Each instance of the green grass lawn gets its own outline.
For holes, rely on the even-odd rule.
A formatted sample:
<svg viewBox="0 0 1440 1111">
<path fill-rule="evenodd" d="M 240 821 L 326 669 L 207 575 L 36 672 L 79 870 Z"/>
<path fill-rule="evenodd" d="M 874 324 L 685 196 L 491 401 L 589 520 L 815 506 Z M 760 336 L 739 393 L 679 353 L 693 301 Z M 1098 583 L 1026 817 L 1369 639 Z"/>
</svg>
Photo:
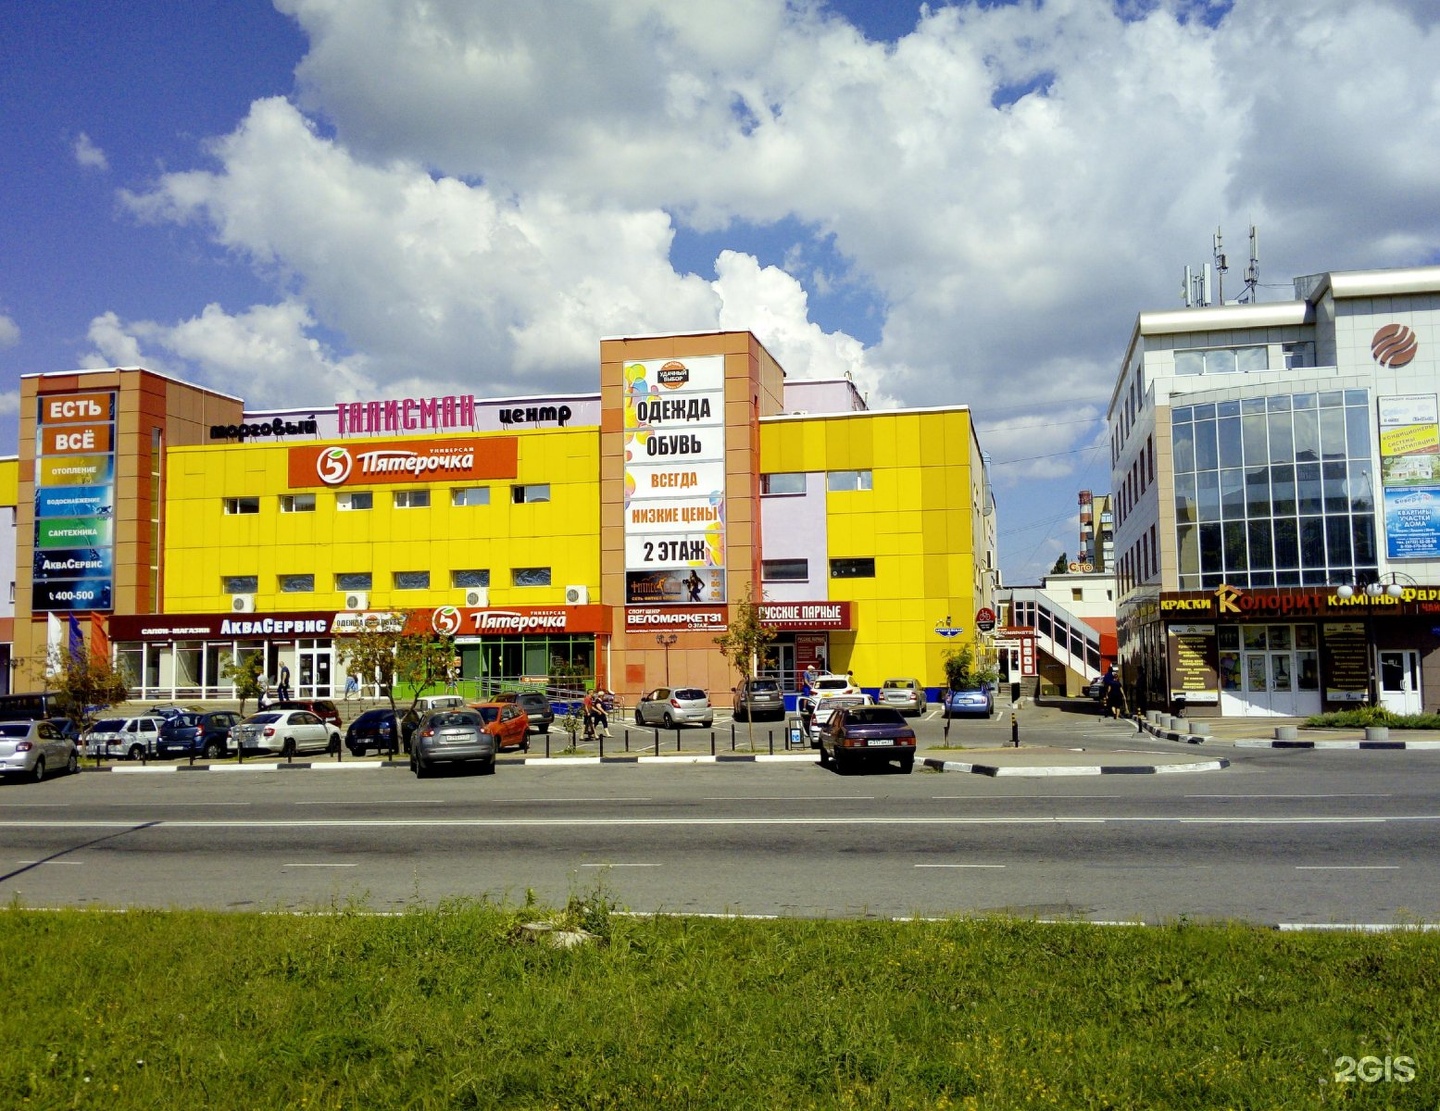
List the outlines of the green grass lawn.
<svg viewBox="0 0 1440 1111">
<path fill-rule="evenodd" d="M 985 918 L 914 922 L 628 918 L 595 897 L 568 907 L 568 917 L 598 934 L 596 942 L 565 951 L 531 944 L 517 928 L 542 910 L 467 904 L 380 917 L 345 911 L 302 916 L 187 912 L 0 912 L 0 1105 L 9 1108 L 725 1108 L 1132 1108 L 1437 1107 L 1440 1089 L 1440 935 L 1410 931 L 1383 934 L 1285 933 L 1243 926 L 1098 927 Z M 1338 1060 L 1391 1057 L 1392 1080 L 1337 1082 Z M 1395 1080 L 1394 1057 L 1413 1058 L 1413 1081 Z"/>
</svg>

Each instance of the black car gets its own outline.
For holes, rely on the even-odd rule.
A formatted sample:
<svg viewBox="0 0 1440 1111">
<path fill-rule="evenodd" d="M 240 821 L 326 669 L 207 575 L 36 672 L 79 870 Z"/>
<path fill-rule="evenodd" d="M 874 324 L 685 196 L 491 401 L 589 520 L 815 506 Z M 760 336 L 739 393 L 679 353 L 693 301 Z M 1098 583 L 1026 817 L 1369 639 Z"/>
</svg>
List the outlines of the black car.
<svg viewBox="0 0 1440 1111">
<path fill-rule="evenodd" d="M 540 690 L 523 690 L 517 691 L 503 692 L 495 697 L 494 701 L 503 703 L 507 702 L 517 704 L 526 713 L 531 729 L 542 735 L 547 733 L 555 718 L 552 706 L 547 696 Z"/>
<path fill-rule="evenodd" d="M 364 712 L 351 722 L 346 732 L 345 744 L 353 756 L 362 756 L 373 748 L 381 753 L 396 753 L 402 748 L 402 741 L 408 740 L 408 731 L 404 730 L 400 716 L 394 711 L 387 708 L 376 708 Z M 403 746 L 408 750 L 408 744 Z"/>
<path fill-rule="evenodd" d="M 832 765 L 842 774 L 864 766 L 898 760 L 900 770 L 905 773 L 912 772 L 916 748 L 916 737 L 913 729 L 897 709 L 874 706 L 846 706 L 835 711 L 820 736 L 820 762 L 823 767 Z"/>
<path fill-rule="evenodd" d="M 160 727 L 157 734 L 156 753 L 161 758 L 200 756 L 210 759 L 218 759 L 228 755 L 232 748 L 230 737 L 231 728 L 241 720 L 240 714 L 229 711 L 206 711 L 202 712 L 182 712 L 168 717 Z"/>
</svg>

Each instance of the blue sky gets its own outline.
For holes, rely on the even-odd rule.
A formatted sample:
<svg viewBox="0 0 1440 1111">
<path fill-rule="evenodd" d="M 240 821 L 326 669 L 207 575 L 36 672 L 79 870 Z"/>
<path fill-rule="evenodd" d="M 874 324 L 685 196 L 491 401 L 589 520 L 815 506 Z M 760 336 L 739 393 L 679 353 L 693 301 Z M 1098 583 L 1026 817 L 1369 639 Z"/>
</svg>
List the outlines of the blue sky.
<svg viewBox="0 0 1440 1111">
<path fill-rule="evenodd" d="M 970 404 L 993 462 L 1006 581 L 1032 582 L 1076 542 L 1076 491 L 1107 489 L 1104 407 L 1137 312 L 1178 307 L 1181 269 L 1208 260 L 1212 232 L 1223 227 L 1237 290 L 1249 224 L 1261 228 L 1261 300 L 1284 300 L 1299 273 L 1435 262 L 1440 236 L 1436 11 L 1423 0 L 1311 0 L 1300 6 L 1261 0 L 1062 0 L 921 5 L 823 0 L 541 0 L 525 5 L 359 0 L 201 0 L 182 5 L 143 0 L 123 5 L 11 5 L 0 88 L 0 452 L 15 451 L 17 378 L 23 373 L 139 363 L 243 396 L 255 407 L 465 388 L 485 395 L 592 388 L 601 334 L 718 328 L 751 328 L 795 378 L 851 374 L 873 406 Z"/>
</svg>

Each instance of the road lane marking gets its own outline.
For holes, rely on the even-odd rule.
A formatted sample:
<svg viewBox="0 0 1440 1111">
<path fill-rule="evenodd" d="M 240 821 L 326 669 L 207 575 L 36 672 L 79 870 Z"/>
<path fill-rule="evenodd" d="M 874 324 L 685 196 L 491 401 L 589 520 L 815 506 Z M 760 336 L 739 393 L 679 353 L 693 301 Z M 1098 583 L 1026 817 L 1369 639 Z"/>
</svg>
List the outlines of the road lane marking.
<svg viewBox="0 0 1440 1111">
<path fill-rule="evenodd" d="M 918 869 L 1003 869 L 1007 866 L 1001 864 L 979 864 L 967 863 L 943 864 L 921 863 L 912 866 Z"/>
<path fill-rule="evenodd" d="M 608 862 L 606 863 L 582 863 L 577 867 L 598 869 L 603 868 L 656 868 L 664 866 L 660 863 L 634 863 Z"/>
<path fill-rule="evenodd" d="M 1157 824 L 1232 826 L 1333 825 L 1340 826 L 1421 823 L 1440 823 L 1440 814 L 1377 816 L 1333 816 L 1311 815 L 1266 817 L 1221 816 L 1202 817 L 1152 816 L 1039 816 L 1035 817 L 983 816 L 853 816 L 659 817 L 451 818 L 361 819 L 156 819 L 136 828 L 136 823 L 110 820 L 26 820 L 0 821 L 0 829 L 118 829 L 157 828 L 196 829 L 248 829 L 461 828 L 634 827 L 639 828 L 684 827 L 853 826 L 972 826 L 1125 825 Z"/>
<path fill-rule="evenodd" d="M 316 863 L 294 862 L 288 862 L 282 865 L 282 868 L 353 868 L 358 867 L 358 863 Z"/>
<path fill-rule="evenodd" d="M 1399 870 L 1400 866 L 1396 865 L 1316 865 L 1312 866 L 1295 866 L 1295 870 Z"/>
<path fill-rule="evenodd" d="M 14 862 L 19 865 L 81 865 L 86 862 L 80 861 L 42 860 L 19 860 Z"/>
<path fill-rule="evenodd" d="M 877 796 L 822 795 L 820 796 L 710 796 L 702 797 L 702 801 L 852 801 L 856 800 L 865 801 L 873 801 Z"/>
<path fill-rule="evenodd" d="M 1214 793 L 1212 794 L 1188 794 L 1183 797 L 1197 799 L 1222 798 L 1251 799 L 1269 798 L 1286 799 L 1315 798 L 1388 798 L 1394 796 L 1390 793 L 1322 793 L 1300 794 L 1260 793 Z"/>
</svg>

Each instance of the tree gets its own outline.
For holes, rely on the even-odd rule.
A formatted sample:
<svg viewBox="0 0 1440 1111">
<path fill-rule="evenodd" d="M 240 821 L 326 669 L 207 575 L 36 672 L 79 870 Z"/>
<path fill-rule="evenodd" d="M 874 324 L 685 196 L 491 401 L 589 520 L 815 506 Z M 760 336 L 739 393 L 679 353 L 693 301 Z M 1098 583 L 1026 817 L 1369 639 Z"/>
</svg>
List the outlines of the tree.
<svg viewBox="0 0 1440 1111">
<path fill-rule="evenodd" d="M 362 627 L 335 638 L 336 654 L 341 664 L 349 673 L 359 675 L 364 680 L 373 677 L 382 695 L 388 699 L 392 711 L 396 709 L 395 690 L 402 684 L 412 686 L 412 700 L 409 709 L 413 709 L 427 687 L 444 680 L 454 654 L 453 640 L 437 636 L 426 622 L 416 617 L 412 610 L 384 615 L 368 614 Z"/>
<path fill-rule="evenodd" d="M 1065 574 L 1068 570 L 1068 556 L 1066 552 L 1061 552 L 1055 562 L 1051 569 L 1051 574 Z"/>
<path fill-rule="evenodd" d="M 762 648 L 775 638 L 775 632 L 761 623 L 759 606 L 754 602 L 752 588 L 747 584 L 745 597 L 734 606 L 726 633 L 713 639 L 738 677 L 741 685 L 752 675 L 754 662 Z M 746 716 L 751 749 L 754 747 L 753 716 L 747 712 Z"/>
<path fill-rule="evenodd" d="M 57 668 L 51 676 L 50 683 L 57 696 L 57 703 L 62 712 L 75 723 L 80 732 L 84 732 L 109 708 L 127 700 L 129 683 L 126 675 L 104 654 L 92 654 L 87 647 L 63 653 L 55 663 Z"/>
<path fill-rule="evenodd" d="M 221 678 L 232 682 L 240 702 L 239 713 L 244 716 L 246 702 L 251 698 L 258 699 L 265 687 L 262 681 L 263 659 L 259 652 L 251 652 L 242 657 L 226 656 L 221 668 Z"/>
<path fill-rule="evenodd" d="M 957 690 L 984 682 L 994 682 L 998 674 L 994 668 L 977 663 L 972 645 L 965 643 L 956 648 L 944 650 L 943 658 L 948 690 Z"/>
</svg>

